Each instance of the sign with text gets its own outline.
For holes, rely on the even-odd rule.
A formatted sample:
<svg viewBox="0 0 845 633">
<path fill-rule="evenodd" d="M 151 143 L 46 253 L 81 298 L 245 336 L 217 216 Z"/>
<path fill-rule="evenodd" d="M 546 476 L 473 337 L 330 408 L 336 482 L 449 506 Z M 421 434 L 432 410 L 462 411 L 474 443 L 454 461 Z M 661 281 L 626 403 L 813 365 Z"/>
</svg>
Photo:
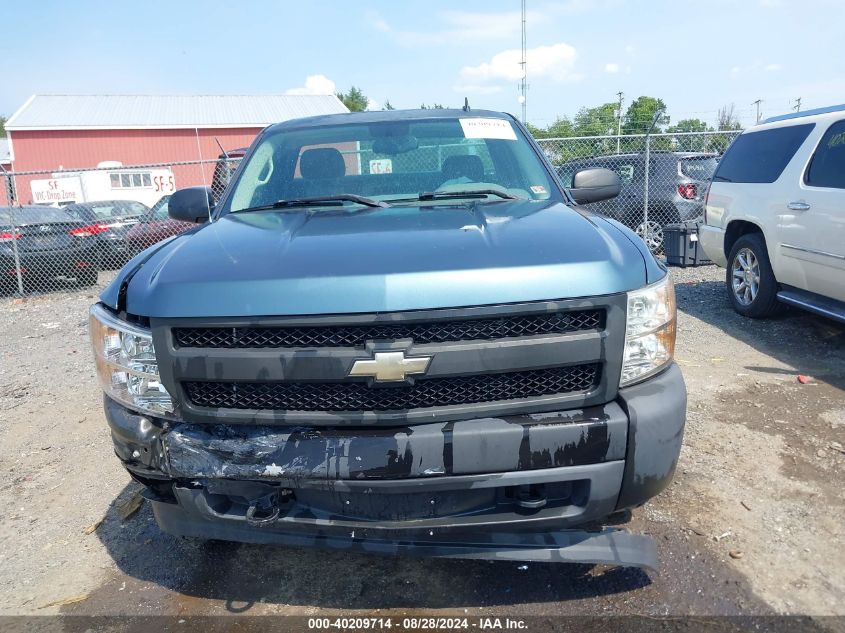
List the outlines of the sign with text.
<svg viewBox="0 0 845 633">
<path fill-rule="evenodd" d="M 67 177 L 48 179 L 32 180 L 30 184 L 32 195 L 32 201 L 36 204 L 48 204 L 72 201 L 83 201 L 82 183 L 79 177 Z"/>
</svg>

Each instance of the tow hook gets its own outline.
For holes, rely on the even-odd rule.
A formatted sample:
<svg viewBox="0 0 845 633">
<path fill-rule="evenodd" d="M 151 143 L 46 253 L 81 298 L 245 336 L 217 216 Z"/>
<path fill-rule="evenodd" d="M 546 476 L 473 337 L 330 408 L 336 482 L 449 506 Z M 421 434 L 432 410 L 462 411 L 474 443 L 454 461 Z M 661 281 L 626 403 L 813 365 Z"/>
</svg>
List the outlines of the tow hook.
<svg viewBox="0 0 845 633">
<path fill-rule="evenodd" d="M 273 523 L 279 518 L 281 510 L 279 496 L 279 492 L 273 492 L 256 499 L 251 502 L 246 512 L 245 519 L 248 524 L 255 527 L 264 527 Z"/>
</svg>

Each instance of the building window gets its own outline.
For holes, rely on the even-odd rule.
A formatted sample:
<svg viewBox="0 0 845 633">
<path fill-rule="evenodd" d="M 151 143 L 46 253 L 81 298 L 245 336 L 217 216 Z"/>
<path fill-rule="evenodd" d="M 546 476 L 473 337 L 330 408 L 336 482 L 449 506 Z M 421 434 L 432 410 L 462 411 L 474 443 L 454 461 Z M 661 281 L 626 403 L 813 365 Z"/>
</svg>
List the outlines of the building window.
<svg viewBox="0 0 845 633">
<path fill-rule="evenodd" d="M 110 178 L 111 188 L 116 189 L 141 188 L 147 188 L 152 187 L 151 172 L 138 172 L 136 173 L 111 173 Z"/>
</svg>

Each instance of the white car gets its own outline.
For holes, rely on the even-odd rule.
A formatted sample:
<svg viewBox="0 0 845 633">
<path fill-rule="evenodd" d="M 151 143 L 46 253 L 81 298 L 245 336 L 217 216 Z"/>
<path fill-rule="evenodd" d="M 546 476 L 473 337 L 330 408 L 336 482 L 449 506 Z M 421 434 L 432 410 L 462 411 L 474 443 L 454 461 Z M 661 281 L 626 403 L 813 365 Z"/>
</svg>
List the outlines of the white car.
<svg viewBox="0 0 845 633">
<path fill-rule="evenodd" d="M 706 253 L 716 264 L 727 268 L 726 280 L 729 297 L 736 311 L 745 316 L 757 318 L 771 315 L 785 302 L 845 322 L 845 105 L 770 118 L 741 134 L 728 149 L 715 172 L 705 203 L 705 219 L 698 236 Z"/>
</svg>

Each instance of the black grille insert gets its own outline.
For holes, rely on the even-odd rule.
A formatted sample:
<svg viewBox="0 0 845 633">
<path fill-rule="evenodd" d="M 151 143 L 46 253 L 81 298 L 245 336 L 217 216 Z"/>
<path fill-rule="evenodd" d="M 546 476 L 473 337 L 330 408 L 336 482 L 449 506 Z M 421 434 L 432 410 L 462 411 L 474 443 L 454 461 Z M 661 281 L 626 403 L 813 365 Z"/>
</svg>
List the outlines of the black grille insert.
<svg viewBox="0 0 845 633">
<path fill-rule="evenodd" d="M 251 383 L 217 382 L 183 382 L 190 403 L 200 407 L 288 411 L 401 411 L 424 408 L 501 401 L 589 391 L 599 382 L 600 364 L 583 364 L 547 369 L 467 376 L 421 379 L 412 384 L 384 386 L 370 386 L 363 382 L 299 383 L 295 382 Z"/>
<path fill-rule="evenodd" d="M 363 346 L 367 340 L 383 340 L 412 339 L 417 344 L 470 340 L 487 340 L 548 334 L 557 334 L 600 329 L 604 327 L 605 310 L 590 309 L 457 320 L 435 320 L 418 323 L 380 323 L 324 326 L 221 327 L 177 327 L 172 330 L 176 344 L 183 348 L 222 348 L 227 349 L 311 347 L 348 347 Z"/>
</svg>

